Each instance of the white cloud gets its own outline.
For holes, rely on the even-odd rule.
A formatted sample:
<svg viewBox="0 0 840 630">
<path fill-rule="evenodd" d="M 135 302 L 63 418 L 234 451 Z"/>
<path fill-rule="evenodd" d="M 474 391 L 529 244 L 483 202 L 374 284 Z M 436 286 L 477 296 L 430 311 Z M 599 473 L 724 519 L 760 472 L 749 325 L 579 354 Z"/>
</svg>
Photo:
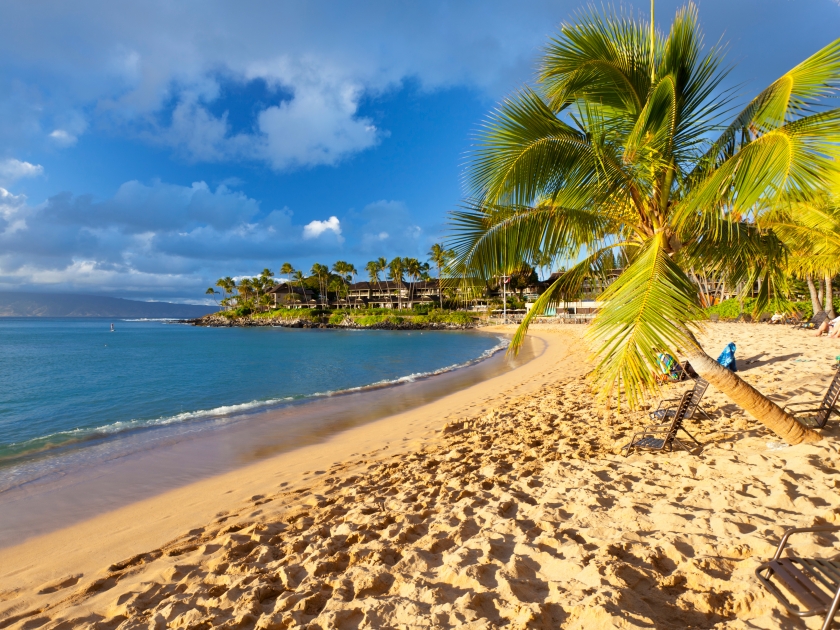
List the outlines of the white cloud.
<svg viewBox="0 0 840 630">
<path fill-rule="evenodd" d="M 77 141 L 77 137 L 65 130 L 61 129 L 56 129 L 48 135 L 58 146 L 67 147 L 74 145 Z"/>
<path fill-rule="evenodd" d="M 4 185 L 8 185 L 22 178 L 40 176 L 44 171 L 42 165 L 35 165 L 25 161 L 10 158 L 5 160 L 0 160 L 0 184 Z"/>
<path fill-rule="evenodd" d="M 303 239 L 312 239 L 317 238 L 326 232 L 333 232 L 341 240 L 341 227 L 339 219 L 335 215 L 324 221 L 313 220 L 303 228 Z"/>
<path fill-rule="evenodd" d="M 122 184 L 113 197 L 98 202 L 89 196 L 57 195 L 38 205 L 29 205 L 25 195 L 15 195 L 0 187 L 0 288 L 60 286 L 62 290 L 95 288 L 114 294 L 167 297 L 204 299 L 198 290 L 222 276 L 254 274 L 266 266 L 276 267 L 283 260 L 298 260 L 333 255 L 342 241 L 340 221 L 337 217 L 307 225 L 294 224 L 292 212 L 285 208 L 265 212 L 257 201 L 221 185 L 213 190 L 204 181 L 182 186 L 156 181 L 148 184 L 132 181 Z M 332 238 L 304 238 L 305 232 L 330 233 Z"/>
<path fill-rule="evenodd" d="M 562 14 L 550 0 L 535 0 L 523 7 L 499 4 L 489 11 L 483 2 L 403 4 L 396 12 L 388 0 L 366 0 L 342 6 L 323 0 L 308 2 L 258 2 L 247 11 L 233 12 L 220 0 L 172 4 L 157 0 L 115 3 L 95 0 L 70 10 L 57 1 L 48 0 L 49 12 L 28 3 L 0 3 L 0 82 L 13 88 L 0 98 L 0 138 L 11 151 L 45 138 L 57 146 L 70 146 L 91 126 L 173 147 L 190 159 L 202 161 L 260 160 L 278 170 L 332 163 L 374 146 L 388 134 L 373 118 L 359 113 L 362 101 L 399 88 L 408 79 L 428 90 L 462 84 L 498 96 L 530 76 L 534 52 Z M 249 123 L 235 130 L 219 101 L 226 96 L 219 83 L 244 87 L 261 80 L 277 92 L 254 103 Z"/>
</svg>

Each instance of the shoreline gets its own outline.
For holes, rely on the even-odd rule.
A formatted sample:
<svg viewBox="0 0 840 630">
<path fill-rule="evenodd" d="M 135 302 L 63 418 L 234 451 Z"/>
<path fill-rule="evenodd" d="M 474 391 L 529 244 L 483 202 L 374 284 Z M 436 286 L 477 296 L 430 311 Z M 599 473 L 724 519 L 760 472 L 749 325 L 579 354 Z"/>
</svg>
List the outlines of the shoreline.
<svg viewBox="0 0 840 630">
<path fill-rule="evenodd" d="M 460 370 L 468 369 L 492 358 L 505 348 L 505 344 L 498 344 L 473 359 L 443 367 L 429 372 L 414 373 L 387 380 L 332 391 L 316 392 L 295 397 L 279 398 L 268 400 L 256 400 L 226 404 L 210 409 L 198 409 L 179 413 L 173 416 L 137 421 L 136 425 L 117 431 L 108 431 L 110 425 L 86 429 L 87 434 L 54 442 L 57 436 L 79 433 L 85 430 L 75 429 L 35 438 L 14 446 L 31 443 L 46 443 L 47 447 L 34 447 L 21 451 L 0 455 L 0 473 L 14 467 L 61 457 L 66 454 L 74 454 L 77 449 L 111 443 L 133 436 L 180 428 L 193 424 L 244 418 L 296 407 L 327 398 L 332 398 L 359 393 L 369 392 L 425 380 Z M 471 329 L 476 333 L 492 335 L 490 331 Z M 0 496 L 8 489 L 0 483 Z"/>
<path fill-rule="evenodd" d="M 618 454 L 638 427 L 649 423 L 646 411 L 606 410 L 598 404 L 585 378 L 590 358 L 580 339 L 583 326 L 533 327 L 529 335 L 546 339 L 546 351 L 516 370 L 420 408 L 341 433 L 326 441 L 122 509 L 0 552 L 0 628 L 253 628 L 260 629 L 430 627 L 487 630 L 498 627 L 720 629 L 817 628 L 822 620 L 795 620 L 754 578 L 755 567 L 769 558 L 785 529 L 840 522 L 840 421 L 829 422 L 819 443 L 788 446 L 711 387 L 701 403 L 711 419 L 692 419 L 687 427 L 703 446 L 692 452 Z M 739 376 L 780 404 L 821 397 L 832 378 L 836 343 L 778 326 L 709 324 L 700 339 L 710 353 L 730 342 L 737 343 Z M 831 557 L 840 551 L 840 538 L 825 534 L 801 536 L 794 544 L 800 557 Z M 662 398 L 678 397 L 691 383 L 663 385 Z"/>
<path fill-rule="evenodd" d="M 273 490 L 295 488 L 318 478 L 328 469 L 365 455 L 359 466 L 368 462 L 367 457 L 388 456 L 409 450 L 434 437 L 444 425 L 458 421 L 479 408 L 485 408 L 512 395 L 533 390 L 557 372 L 559 362 L 570 353 L 562 344 L 546 342 L 555 332 L 532 335 L 546 344 L 541 353 L 519 367 L 424 405 L 335 434 L 321 442 L 303 447 L 139 501 L 59 530 L 29 539 L 17 545 L 0 549 L 0 621 L 33 600 L 44 600 L 37 593 L 41 586 L 66 574 L 88 579 L 106 567 L 149 549 L 163 545 L 185 531 L 199 527 L 219 517 L 221 513 L 239 509 L 253 497 Z M 21 601 L 8 601 L 10 593 L 28 593 Z M 488 332 L 510 332 L 498 327 Z"/>
<path fill-rule="evenodd" d="M 532 357 L 537 348 L 529 348 L 513 362 L 502 355 L 499 346 L 463 364 L 452 365 L 430 373 L 408 375 L 398 379 L 225 414 L 166 425 L 139 428 L 44 454 L 40 453 L 1 468 L 7 478 L 0 485 L 0 549 L 19 543 L 22 536 L 40 535 L 153 496 L 306 446 L 321 442 L 342 431 L 419 407 L 469 386 L 503 374 Z"/>
</svg>

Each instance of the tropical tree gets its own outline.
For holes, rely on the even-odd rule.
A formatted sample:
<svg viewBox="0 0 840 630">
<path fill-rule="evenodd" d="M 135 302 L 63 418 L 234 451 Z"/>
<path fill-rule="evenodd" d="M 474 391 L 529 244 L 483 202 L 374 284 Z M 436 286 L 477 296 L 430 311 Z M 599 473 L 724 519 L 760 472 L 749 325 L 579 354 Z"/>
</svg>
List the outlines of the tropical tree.
<svg viewBox="0 0 840 630">
<path fill-rule="evenodd" d="M 439 305 L 443 308 L 443 295 L 442 291 L 443 277 L 443 270 L 451 259 L 455 256 L 454 251 L 450 249 L 445 249 L 441 244 L 433 244 L 428 254 L 430 262 L 436 267 L 437 271 Z"/>
<path fill-rule="evenodd" d="M 280 269 L 280 273 L 286 275 L 288 281 L 291 282 L 292 274 L 296 272 L 294 268 L 289 262 L 284 262 Z"/>
<path fill-rule="evenodd" d="M 292 281 L 297 282 L 301 289 L 301 300 L 305 302 L 306 295 L 304 281 L 305 281 L 305 277 L 302 271 L 297 270 L 292 272 Z"/>
<path fill-rule="evenodd" d="M 381 271 L 378 261 L 370 261 L 366 264 L 365 269 L 368 273 L 369 281 L 371 283 L 376 283 L 378 289 L 381 294 L 381 284 L 379 275 Z"/>
<path fill-rule="evenodd" d="M 216 286 L 220 288 L 224 291 L 225 295 L 225 300 L 228 300 L 224 307 L 227 307 L 230 301 L 229 298 L 233 293 L 236 287 L 236 283 L 230 276 L 220 279 L 216 282 Z"/>
<path fill-rule="evenodd" d="M 840 271 L 840 187 L 836 181 L 822 194 L 809 197 L 797 195 L 775 209 L 764 222 L 765 227 L 771 227 L 787 245 L 792 254 L 789 260 L 789 269 L 795 275 L 807 281 L 814 313 L 824 310 L 829 317 L 834 318 L 832 280 Z M 819 293 L 814 285 L 815 276 L 821 284 Z M 825 281 L 825 290 L 823 293 L 821 278 Z"/>
<path fill-rule="evenodd" d="M 613 12 L 582 14 L 577 24 L 565 24 L 543 51 L 536 88 L 527 87 L 501 104 L 485 125 L 467 173 L 473 196 L 453 215 L 455 251 L 464 267 L 487 278 L 507 272 L 519 261 L 532 260 L 536 252 L 579 262 L 559 277 L 532 308 L 513 340 L 513 348 L 521 344 L 529 321 L 590 275 L 599 274 L 606 256 L 618 250 L 629 263 L 600 299 L 605 303 L 587 333 L 599 359 L 593 374 L 595 388 L 606 398 L 626 397 L 632 406 L 657 385 L 653 373 L 657 348 L 684 355 L 701 376 L 790 444 L 820 437 L 705 353 L 694 335 L 703 316 L 696 288 L 685 271 L 690 268 L 719 269 L 748 287 L 762 279 L 756 309 L 765 307 L 773 290 L 783 285 L 787 250 L 775 232 L 762 226 L 765 213 L 794 192 L 806 195 L 821 190 L 836 172 L 840 150 L 840 110 L 826 105 L 840 84 L 840 40 L 833 42 L 771 84 L 724 125 L 723 118 L 733 107 L 731 91 L 724 89 L 719 48 L 704 51 L 696 7 L 690 4 L 678 11 L 668 34 L 656 32 L 652 24 Z"/>
<path fill-rule="evenodd" d="M 328 299 L 326 286 L 329 275 L 329 268 L 325 265 L 316 262 L 312 267 L 310 273 L 317 278 L 319 289 L 319 297 L 323 307 L 327 303 L 326 300 Z"/>
<path fill-rule="evenodd" d="M 220 293 L 213 288 L 213 287 L 209 287 L 205 292 L 206 295 L 212 295 L 214 300 L 218 306 L 219 302 L 217 297 Z"/>
<path fill-rule="evenodd" d="M 409 303 L 413 304 L 415 285 L 423 273 L 423 264 L 419 262 L 419 259 L 409 257 L 407 258 L 403 258 L 403 266 L 406 274 L 411 280 L 409 287 Z"/>
<path fill-rule="evenodd" d="M 355 283 L 355 278 L 358 274 L 358 271 L 352 263 L 348 263 L 346 268 L 347 278 L 350 283 L 353 284 Z"/>
<path fill-rule="evenodd" d="M 387 266 L 389 276 L 396 285 L 398 301 L 398 309 L 402 309 L 402 300 L 401 298 L 402 286 L 404 279 L 405 266 L 403 258 L 396 257 L 390 261 Z"/>
</svg>

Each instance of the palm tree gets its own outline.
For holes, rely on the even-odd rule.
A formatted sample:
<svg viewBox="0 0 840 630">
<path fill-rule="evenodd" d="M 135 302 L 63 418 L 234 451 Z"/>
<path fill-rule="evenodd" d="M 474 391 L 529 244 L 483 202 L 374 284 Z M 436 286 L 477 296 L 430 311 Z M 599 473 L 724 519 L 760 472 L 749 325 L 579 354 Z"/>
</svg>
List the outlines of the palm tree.
<svg viewBox="0 0 840 630">
<path fill-rule="evenodd" d="M 378 261 L 370 261 L 366 264 L 365 269 L 368 273 L 369 281 L 371 284 L 376 283 L 378 289 L 381 295 L 381 286 L 379 274 L 380 272 L 380 267 Z"/>
<path fill-rule="evenodd" d="M 295 269 L 290 263 L 286 262 L 281 266 L 280 271 L 281 274 L 286 274 L 288 282 L 291 282 L 291 277 L 294 272 L 295 274 Z"/>
<path fill-rule="evenodd" d="M 403 258 L 403 265 L 406 273 L 411 280 L 409 287 L 409 304 L 413 304 L 413 300 L 415 285 L 419 279 L 423 271 L 423 267 L 417 258 Z"/>
<path fill-rule="evenodd" d="M 389 276 L 393 281 L 397 288 L 398 306 L 398 310 L 401 310 L 402 306 L 401 294 L 402 286 L 404 279 L 404 263 L 403 259 L 399 257 L 396 257 L 388 263 L 387 269 L 388 267 Z"/>
<path fill-rule="evenodd" d="M 215 285 L 223 290 L 227 299 L 230 295 L 231 296 L 236 286 L 235 281 L 230 277 L 226 277 L 218 280 Z M 229 303 L 229 299 L 225 305 L 226 310 Z"/>
<path fill-rule="evenodd" d="M 250 292 L 253 287 L 252 280 L 251 278 L 244 278 L 240 280 L 240 281 L 237 287 L 236 287 L 240 297 L 237 300 L 237 305 L 240 306 L 245 305 L 248 301 Z"/>
<path fill-rule="evenodd" d="M 326 303 L 325 300 L 328 300 L 326 288 L 326 282 L 329 276 L 329 268 L 325 265 L 316 263 L 312 266 L 310 274 L 317 278 L 319 286 L 319 296 L 323 308 Z"/>
<path fill-rule="evenodd" d="M 814 313 L 824 310 L 829 317 L 834 318 L 832 280 L 840 271 L 840 187 L 833 185 L 830 192 L 811 198 L 794 197 L 790 202 L 775 209 L 763 222 L 766 227 L 771 227 L 785 243 L 792 254 L 789 260 L 789 269 L 793 275 L 806 278 Z M 824 304 L 820 299 L 813 280 L 815 276 L 825 278 Z"/>
<path fill-rule="evenodd" d="M 455 254 L 453 250 L 448 250 L 439 244 L 433 244 L 428 254 L 431 263 L 437 268 L 438 290 L 439 304 L 442 309 L 443 306 L 442 295 L 443 270 L 447 265 L 449 260 L 453 258 Z"/>
<path fill-rule="evenodd" d="M 694 336 L 697 321 L 705 318 L 686 268 L 720 269 L 752 288 L 752 280 L 763 279 L 755 308 L 763 309 L 784 274 L 786 249 L 772 230 L 763 229 L 761 213 L 795 190 L 807 195 L 826 186 L 840 159 L 840 110 L 827 108 L 822 100 L 840 88 L 840 40 L 835 41 L 781 77 L 752 100 L 726 125 L 719 124 L 731 106 L 731 92 L 720 88 L 724 75 L 718 48 L 704 52 L 696 8 L 691 4 L 678 11 L 668 34 L 655 32 L 652 25 L 617 14 L 583 13 L 578 24 L 565 24 L 544 50 L 536 89 L 526 88 L 502 103 L 486 123 L 467 174 L 473 197 L 453 215 L 455 251 L 471 273 L 487 278 L 506 271 L 519 260 L 532 260 L 537 251 L 579 262 L 559 277 L 533 307 L 514 338 L 513 347 L 518 347 L 532 318 L 601 269 L 606 256 L 618 250 L 629 263 L 600 299 L 605 303 L 586 335 L 600 357 L 592 377 L 603 398 L 624 396 L 632 406 L 656 385 L 652 371 L 657 347 L 682 353 L 705 379 L 790 444 L 820 437 L 706 354 Z"/>
<path fill-rule="evenodd" d="M 301 299 L 303 301 L 305 301 L 305 287 L 304 283 L 305 277 L 301 270 L 292 271 L 293 275 L 291 279 L 299 284 L 302 292 Z M 291 297 L 291 291 L 290 293 L 290 299 Z"/>
<path fill-rule="evenodd" d="M 217 297 L 220 293 L 213 288 L 213 287 L 209 287 L 205 292 L 206 295 L 212 295 L 214 300 L 218 306 L 219 302 Z"/>
</svg>

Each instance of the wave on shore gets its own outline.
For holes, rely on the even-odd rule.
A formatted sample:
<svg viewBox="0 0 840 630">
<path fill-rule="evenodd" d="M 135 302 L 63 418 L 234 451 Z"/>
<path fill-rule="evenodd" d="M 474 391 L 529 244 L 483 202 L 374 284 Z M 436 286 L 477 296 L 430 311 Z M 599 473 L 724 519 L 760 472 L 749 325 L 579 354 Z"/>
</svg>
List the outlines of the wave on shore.
<svg viewBox="0 0 840 630">
<path fill-rule="evenodd" d="M 275 407 L 322 398 L 394 386 L 431 377 L 474 365 L 489 358 L 507 346 L 509 340 L 498 336 L 498 343 L 474 359 L 444 367 L 433 371 L 414 373 L 361 386 L 332 391 L 318 392 L 306 395 L 272 398 L 185 412 L 154 418 L 119 421 L 95 427 L 87 427 L 57 432 L 29 440 L 0 446 L 0 466 L 12 464 L 26 458 L 95 441 L 112 438 L 129 433 L 195 421 L 222 420 L 243 414 L 266 410 Z M 152 321 L 148 320 L 125 320 L 130 321 Z"/>
</svg>

